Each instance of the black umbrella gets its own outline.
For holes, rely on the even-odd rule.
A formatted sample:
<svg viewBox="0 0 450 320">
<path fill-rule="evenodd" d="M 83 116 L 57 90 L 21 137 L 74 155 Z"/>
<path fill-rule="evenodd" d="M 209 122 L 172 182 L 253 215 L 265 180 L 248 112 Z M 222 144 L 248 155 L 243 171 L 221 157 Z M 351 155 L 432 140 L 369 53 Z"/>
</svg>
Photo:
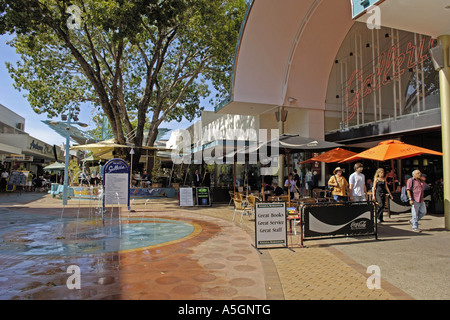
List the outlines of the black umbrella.
<svg viewBox="0 0 450 320">
<path fill-rule="evenodd" d="M 278 139 L 278 143 L 280 152 L 285 153 L 287 152 L 292 153 L 304 151 L 310 151 L 314 150 L 318 151 L 336 148 L 343 145 L 332 142 L 301 136 L 300 135 L 282 134 Z M 276 147 L 277 139 L 273 139 L 266 144 L 268 148 L 272 147 L 274 144 Z M 264 147 L 264 144 L 259 147 L 259 148 Z"/>
</svg>

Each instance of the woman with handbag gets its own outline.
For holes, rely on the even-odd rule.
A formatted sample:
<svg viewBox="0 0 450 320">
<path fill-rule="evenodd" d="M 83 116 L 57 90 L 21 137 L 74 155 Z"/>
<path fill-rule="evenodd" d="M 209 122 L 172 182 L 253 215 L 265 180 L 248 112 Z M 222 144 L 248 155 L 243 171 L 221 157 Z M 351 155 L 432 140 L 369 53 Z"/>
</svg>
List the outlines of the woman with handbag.
<svg viewBox="0 0 450 320">
<path fill-rule="evenodd" d="M 290 195 L 290 199 L 293 200 L 295 199 L 295 191 L 297 191 L 300 195 L 300 191 L 298 188 L 296 184 L 296 182 L 293 178 L 292 174 L 289 174 L 289 176 L 287 180 L 285 181 L 284 186 L 285 187 L 287 188 Z"/>
<path fill-rule="evenodd" d="M 333 188 L 332 193 L 332 195 L 335 201 L 343 201 L 347 200 L 347 197 L 349 185 L 348 182 L 343 175 L 342 176 L 343 170 L 339 167 L 338 167 L 333 171 L 333 175 L 329 180 L 327 185 Z"/>
<path fill-rule="evenodd" d="M 386 198 L 386 194 L 389 194 L 390 198 L 393 199 L 393 197 L 390 191 L 387 183 L 385 177 L 384 168 L 379 168 L 376 172 L 374 178 L 372 190 L 372 194 L 376 197 L 375 198 L 377 205 L 376 216 L 379 222 L 384 222 L 383 218 L 383 214 L 385 207 Z"/>
</svg>

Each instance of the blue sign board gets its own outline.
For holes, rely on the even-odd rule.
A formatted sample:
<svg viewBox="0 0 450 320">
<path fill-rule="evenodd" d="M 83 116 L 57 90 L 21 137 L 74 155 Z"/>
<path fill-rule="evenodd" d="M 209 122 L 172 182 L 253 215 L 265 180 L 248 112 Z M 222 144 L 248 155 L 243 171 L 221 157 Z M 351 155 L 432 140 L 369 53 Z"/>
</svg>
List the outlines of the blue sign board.
<svg viewBox="0 0 450 320">
<path fill-rule="evenodd" d="M 103 210 L 106 205 L 127 205 L 130 209 L 130 169 L 128 165 L 124 160 L 120 159 L 112 159 L 106 163 L 103 169 Z"/>
<path fill-rule="evenodd" d="M 374 5 L 378 5 L 386 0 L 351 0 L 352 8 L 352 18 L 355 19 L 366 12 L 366 10 L 373 6 Z"/>
</svg>

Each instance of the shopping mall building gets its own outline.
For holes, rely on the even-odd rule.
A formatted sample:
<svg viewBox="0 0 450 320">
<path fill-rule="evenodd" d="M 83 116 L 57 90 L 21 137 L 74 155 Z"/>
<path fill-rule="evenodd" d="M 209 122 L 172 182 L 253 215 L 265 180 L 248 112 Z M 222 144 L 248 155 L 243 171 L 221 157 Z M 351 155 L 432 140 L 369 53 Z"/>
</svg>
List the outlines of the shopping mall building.
<svg viewBox="0 0 450 320">
<path fill-rule="evenodd" d="M 450 2 L 446 0 L 274 0 L 252 0 L 249 4 L 236 52 L 230 97 L 215 108 L 217 113 L 257 116 L 261 130 L 278 128 L 285 133 L 291 133 L 339 143 L 348 148 L 369 148 L 386 139 L 394 139 L 444 152 L 444 157 L 419 157 L 395 162 L 395 167 L 402 176 L 416 168 L 426 172 L 431 181 L 450 174 L 450 152 L 448 148 L 450 139 L 450 93 L 449 82 Z M 446 227 L 450 230 L 450 192 L 449 181 L 445 181 L 446 217 Z M 275 115 L 277 111 L 287 115 L 285 122 Z"/>
</svg>

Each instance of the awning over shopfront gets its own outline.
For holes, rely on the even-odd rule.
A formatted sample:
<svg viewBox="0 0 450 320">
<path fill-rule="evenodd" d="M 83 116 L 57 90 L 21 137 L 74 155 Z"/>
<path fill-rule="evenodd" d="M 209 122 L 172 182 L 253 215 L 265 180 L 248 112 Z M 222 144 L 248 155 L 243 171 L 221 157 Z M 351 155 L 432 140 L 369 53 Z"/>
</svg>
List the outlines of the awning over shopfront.
<svg viewBox="0 0 450 320">
<path fill-rule="evenodd" d="M 9 145 L 8 145 L 1 143 L 0 144 L 0 154 L 20 154 L 22 153 L 22 149 Z"/>
<path fill-rule="evenodd" d="M 256 152 L 264 148 L 267 150 L 274 149 L 279 149 L 280 153 L 291 153 L 307 151 L 318 151 L 331 149 L 340 147 L 343 145 L 331 142 L 305 137 L 298 135 L 282 134 L 278 139 L 274 139 L 256 146 L 250 146 L 247 152 Z"/>
<path fill-rule="evenodd" d="M 275 111 L 276 106 L 284 106 L 292 108 L 325 110 L 326 86 L 337 51 L 354 22 L 352 21 L 350 0 L 319 1 L 313 0 L 274 0 L 251 1 L 242 30 L 236 53 L 231 97 L 217 108 L 216 112 L 239 114 L 261 114 Z"/>
</svg>

